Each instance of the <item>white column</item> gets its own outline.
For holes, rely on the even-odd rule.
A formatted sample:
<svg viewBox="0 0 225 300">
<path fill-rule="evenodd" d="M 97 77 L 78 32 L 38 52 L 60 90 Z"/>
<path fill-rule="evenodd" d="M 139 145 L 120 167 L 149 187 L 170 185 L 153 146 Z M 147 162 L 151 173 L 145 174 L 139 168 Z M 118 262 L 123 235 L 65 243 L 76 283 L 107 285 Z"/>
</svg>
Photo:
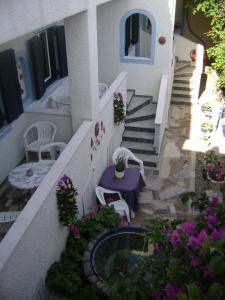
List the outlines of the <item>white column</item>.
<svg viewBox="0 0 225 300">
<path fill-rule="evenodd" d="M 95 120 L 98 109 L 98 62 L 97 37 L 96 6 L 89 4 L 89 7 L 87 11 L 83 12 L 65 19 L 65 29 L 69 78 L 69 87 L 71 99 L 71 107 L 73 132 L 75 132 L 84 119 Z"/>
</svg>

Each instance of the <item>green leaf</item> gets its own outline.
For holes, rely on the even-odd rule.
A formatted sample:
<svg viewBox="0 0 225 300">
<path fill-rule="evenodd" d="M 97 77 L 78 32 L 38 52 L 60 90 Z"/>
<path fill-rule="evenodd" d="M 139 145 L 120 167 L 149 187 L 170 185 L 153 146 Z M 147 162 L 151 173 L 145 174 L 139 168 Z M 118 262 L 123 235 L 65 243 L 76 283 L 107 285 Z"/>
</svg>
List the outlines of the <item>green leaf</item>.
<svg viewBox="0 0 225 300">
<path fill-rule="evenodd" d="M 211 284 L 208 290 L 208 298 L 211 299 L 216 299 L 216 297 L 217 297 L 219 293 L 221 288 L 220 287 L 219 283 L 214 282 L 214 283 Z"/>
<path fill-rule="evenodd" d="M 187 286 L 188 290 L 188 294 L 190 297 L 190 299 L 194 299 L 193 300 L 195 299 L 198 300 L 196 299 L 201 299 L 201 291 L 199 287 L 194 283 L 191 284 Z"/>
<path fill-rule="evenodd" d="M 221 275 L 219 274 L 225 273 L 225 261 L 223 257 L 219 256 L 217 256 L 213 257 L 210 261 L 209 266 L 211 272 L 216 275 Z"/>
</svg>

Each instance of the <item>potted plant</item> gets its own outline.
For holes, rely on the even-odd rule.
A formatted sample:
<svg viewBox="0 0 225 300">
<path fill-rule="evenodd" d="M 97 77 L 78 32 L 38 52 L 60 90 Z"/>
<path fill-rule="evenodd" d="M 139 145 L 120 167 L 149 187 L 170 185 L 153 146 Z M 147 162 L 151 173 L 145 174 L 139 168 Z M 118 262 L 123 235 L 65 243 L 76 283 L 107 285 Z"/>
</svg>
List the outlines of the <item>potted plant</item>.
<svg viewBox="0 0 225 300">
<path fill-rule="evenodd" d="M 201 111 L 203 112 L 205 117 L 210 118 L 212 117 L 212 107 L 209 102 L 205 102 L 201 107 Z"/>
<path fill-rule="evenodd" d="M 120 179 L 124 177 L 124 172 L 126 165 L 126 158 L 123 156 L 119 156 L 116 158 L 115 171 L 115 177 L 119 179 Z"/>
<path fill-rule="evenodd" d="M 213 129 L 213 124 L 209 122 L 205 121 L 207 122 L 202 123 L 201 128 L 202 132 L 203 132 L 207 133 L 205 132 L 211 132 Z"/>
</svg>

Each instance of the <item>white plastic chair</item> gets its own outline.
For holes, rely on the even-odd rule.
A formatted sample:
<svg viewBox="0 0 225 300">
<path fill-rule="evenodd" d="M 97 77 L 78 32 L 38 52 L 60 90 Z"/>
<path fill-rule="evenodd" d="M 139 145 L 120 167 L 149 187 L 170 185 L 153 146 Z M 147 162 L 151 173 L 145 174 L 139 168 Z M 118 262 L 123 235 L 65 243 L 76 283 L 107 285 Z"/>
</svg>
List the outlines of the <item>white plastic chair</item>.
<svg viewBox="0 0 225 300">
<path fill-rule="evenodd" d="M 24 139 L 26 158 L 27 163 L 29 160 L 29 155 L 28 157 L 29 152 L 34 152 L 38 153 L 40 147 L 51 142 L 53 142 L 56 134 L 56 127 L 54 123 L 47 121 L 42 121 L 31 124 L 25 131 L 23 137 Z"/>
<path fill-rule="evenodd" d="M 140 168 L 140 172 L 143 177 L 144 177 L 144 166 L 143 161 L 139 159 L 128 149 L 124 147 L 118 147 L 114 152 L 112 157 L 113 163 L 114 164 L 116 164 L 116 159 L 119 157 L 123 156 L 125 159 L 125 163 L 127 168 L 128 166 L 128 160 L 133 160 L 137 162 L 139 164 Z"/>
<path fill-rule="evenodd" d="M 49 152 L 50 154 L 50 159 L 55 161 L 62 152 L 66 146 L 66 144 L 62 142 L 52 142 L 40 147 L 38 154 L 38 158 L 40 162 L 41 161 L 43 160 L 42 155 L 42 153 Z"/>
<path fill-rule="evenodd" d="M 121 193 L 118 191 L 111 190 L 103 188 L 103 187 L 98 186 L 95 188 L 95 192 L 98 199 L 101 205 L 106 205 L 105 197 L 104 194 L 118 194 L 120 200 L 119 200 L 112 202 L 109 203 L 110 206 L 114 206 L 115 211 L 121 215 L 119 216 L 126 216 L 126 217 L 129 223 L 130 221 L 130 213 L 129 208 L 126 202 L 122 197 Z"/>
<path fill-rule="evenodd" d="M 9 211 L 7 212 L 0 212 L 0 233 L 5 234 L 8 230 L 12 224 L 16 219 L 20 213 L 20 211 Z"/>
</svg>

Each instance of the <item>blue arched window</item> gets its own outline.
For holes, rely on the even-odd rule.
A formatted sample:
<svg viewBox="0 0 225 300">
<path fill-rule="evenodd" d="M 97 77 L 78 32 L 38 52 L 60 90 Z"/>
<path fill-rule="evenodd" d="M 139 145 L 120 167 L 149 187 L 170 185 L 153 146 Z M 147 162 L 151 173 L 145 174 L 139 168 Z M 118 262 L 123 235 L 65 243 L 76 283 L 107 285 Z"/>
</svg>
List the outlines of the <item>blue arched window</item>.
<svg viewBox="0 0 225 300">
<path fill-rule="evenodd" d="M 148 12 L 142 9 L 134 9 L 125 13 L 122 17 L 120 21 L 120 62 L 125 63 L 154 64 L 155 52 L 156 28 L 155 20 L 153 16 Z"/>
</svg>

